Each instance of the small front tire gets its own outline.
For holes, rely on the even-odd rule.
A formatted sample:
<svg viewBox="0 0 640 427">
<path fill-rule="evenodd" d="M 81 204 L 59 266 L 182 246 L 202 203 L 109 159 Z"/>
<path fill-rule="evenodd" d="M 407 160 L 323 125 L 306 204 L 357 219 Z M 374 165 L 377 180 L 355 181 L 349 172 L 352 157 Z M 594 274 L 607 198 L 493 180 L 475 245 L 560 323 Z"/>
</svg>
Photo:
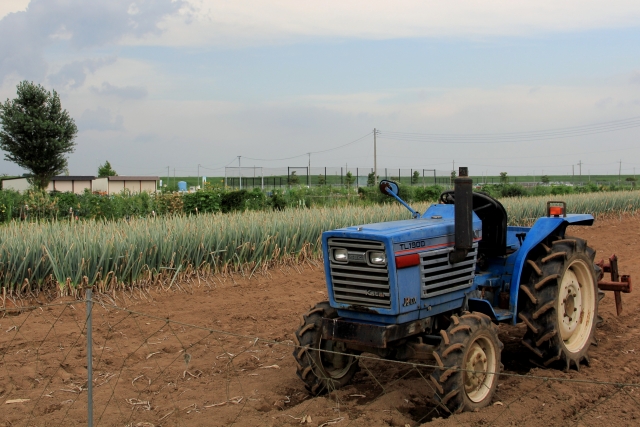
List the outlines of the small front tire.
<svg viewBox="0 0 640 427">
<path fill-rule="evenodd" d="M 313 395 L 317 395 L 340 388 L 348 384 L 359 369 L 356 353 L 347 349 L 346 344 L 338 341 L 323 340 L 321 330 L 322 318 L 334 319 L 338 317 L 337 311 L 326 302 L 321 302 L 308 312 L 302 316 L 303 322 L 295 333 L 296 347 L 293 352 L 297 365 L 297 375 L 305 384 L 306 389 Z"/>
<path fill-rule="evenodd" d="M 438 366 L 432 375 L 431 380 L 436 390 L 436 399 L 453 413 L 472 410 L 488 406 L 493 398 L 497 385 L 499 373 L 501 369 L 501 352 L 503 345 L 499 340 L 496 327 L 486 315 L 479 313 L 467 313 L 459 317 L 455 315 L 451 317 L 451 325 L 445 330 L 441 331 L 442 341 L 439 347 L 434 352 L 434 357 Z"/>
</svg>

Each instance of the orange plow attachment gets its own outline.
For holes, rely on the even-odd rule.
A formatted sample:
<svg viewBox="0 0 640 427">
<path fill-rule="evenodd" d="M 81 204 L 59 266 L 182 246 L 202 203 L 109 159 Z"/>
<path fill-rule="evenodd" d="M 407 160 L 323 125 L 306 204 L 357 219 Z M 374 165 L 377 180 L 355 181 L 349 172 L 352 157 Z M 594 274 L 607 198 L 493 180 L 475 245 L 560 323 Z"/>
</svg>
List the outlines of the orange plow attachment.
<svg viewBox="0 0 640 427">
<path fill-rule="evenodd" d="M 611 280 L 604 280 L 601 275 L 598 282 L 599 289 L 603 291 L 613 291 L 615 300 L 617 316 L 620 316 L 623 308 L 622 304 L 621 293 L 630 293 L 632 289 L 631 277 L 628 275 L 619 275 L 617 262 L 618 260 L 615 254 L 609 258 L 609 263 L 607 263 L 603 260 L 595 264 L 600 267 L 603 273 L 610 273 Z"/>
</svg>

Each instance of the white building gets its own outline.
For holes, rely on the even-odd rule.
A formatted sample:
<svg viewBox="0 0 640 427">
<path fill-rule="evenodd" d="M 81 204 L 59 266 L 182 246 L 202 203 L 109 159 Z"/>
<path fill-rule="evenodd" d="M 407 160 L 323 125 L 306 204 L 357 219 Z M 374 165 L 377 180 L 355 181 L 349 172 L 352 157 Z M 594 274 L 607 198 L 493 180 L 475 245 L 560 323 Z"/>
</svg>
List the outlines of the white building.
<svg viewBox="0 0 640 427">
<path fill-rule="evenodd" d="M 158 180 L 158 176 L 117 176 L 105 178 L 97 178 L 94 176 L 57 176 L 52 178 L 47 188 L 47 191 L 72 192 L 76 194 L 82 194 L 86 190 L 108 194 L 117 194 L 126 189 L 131 193 L 151 192 L 155 192 Z M 21 192 L 28 190 L 31 186 L 26 178 L 12 178 L 2 180 L 2 189 L 9 189 Z"/>
</svg>

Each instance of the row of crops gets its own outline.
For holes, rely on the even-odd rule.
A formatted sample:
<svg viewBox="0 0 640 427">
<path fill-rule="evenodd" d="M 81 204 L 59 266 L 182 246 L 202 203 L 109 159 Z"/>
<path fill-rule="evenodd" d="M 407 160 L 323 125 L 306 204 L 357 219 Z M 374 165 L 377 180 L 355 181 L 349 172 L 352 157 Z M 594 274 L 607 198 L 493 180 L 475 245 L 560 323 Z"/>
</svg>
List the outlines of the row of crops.
<svg viewBox="0 0 640 427">
<path fill-rule="evenodd" d="M 73 293 L 80 284 L 94 285 L 102 292 L 125 286 L 170 285 L 181 276 L 235 271 L 252 272 L 281 262 L 298 262 L 319 257 L 321 231 L 358 224 L 410 218 L 408 210 L 396 204 L 383 206 L 298 209 L 268 212 L 254 211 L 226 214 L 205 214 L 197 216 L 171 216 L 120 222 L 99 221 L 28 223 L 13 222 L 0 229 L 0 284 L 7 295 L 56 288 L 60 294 Z M 620 192 L 564 196 L 570 212 L 598 215 L 634 213 L 640 208 L 640 195 L 636 192 Z M 544 215 L 548 198 L 504 199 L 511 225 L 530 225 L 539 217 Z M 423 212 L 429 204 L 415 206 Z"/>
</svg>

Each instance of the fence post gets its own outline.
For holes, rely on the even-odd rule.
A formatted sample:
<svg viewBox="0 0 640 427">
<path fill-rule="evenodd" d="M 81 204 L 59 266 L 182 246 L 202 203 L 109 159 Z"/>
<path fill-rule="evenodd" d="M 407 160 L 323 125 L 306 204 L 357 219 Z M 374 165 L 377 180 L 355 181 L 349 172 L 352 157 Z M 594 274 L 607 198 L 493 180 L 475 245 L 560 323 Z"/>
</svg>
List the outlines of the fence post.
<svg viewBox="0 0 640 427">
<path fill-rule="evenodd" d="M 88 415 L 88 427 L 93 427 L 93 378 L 92 355 L 92 287 L 86 287 L 86 308 L 87 318 L 86 322 L 87 338 L 87 361 L 88 381 L 87 385 Z"/>
</svg>

